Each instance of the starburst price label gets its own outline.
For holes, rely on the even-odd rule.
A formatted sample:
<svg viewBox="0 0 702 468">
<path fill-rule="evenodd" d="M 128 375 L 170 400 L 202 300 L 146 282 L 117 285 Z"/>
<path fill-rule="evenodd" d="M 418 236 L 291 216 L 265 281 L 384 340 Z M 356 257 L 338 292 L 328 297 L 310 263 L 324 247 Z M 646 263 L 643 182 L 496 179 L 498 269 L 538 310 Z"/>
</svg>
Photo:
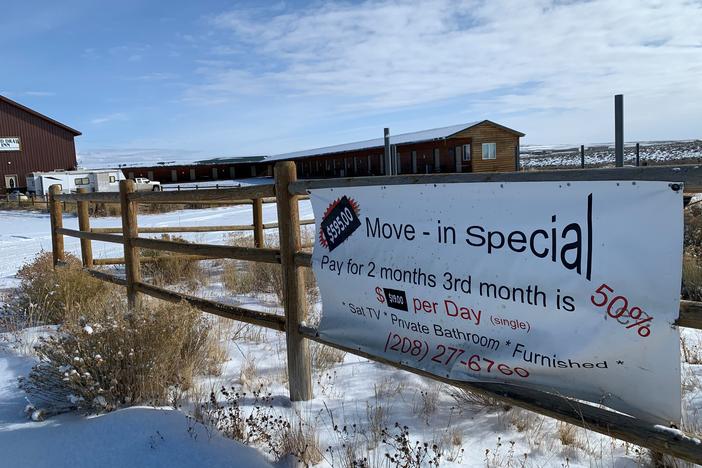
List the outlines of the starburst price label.
<svg viewBox="0 0 702 468">
<path fill-rule="evenodd" d="M 347 239 L 361 224 L 358 215 L 360 210 L 356 202 L 344 196 L 331 203 L 327 209 L 320 226 L 320 244 L 328 248 L 330 252 L 332 251 Z"/>
</svg>

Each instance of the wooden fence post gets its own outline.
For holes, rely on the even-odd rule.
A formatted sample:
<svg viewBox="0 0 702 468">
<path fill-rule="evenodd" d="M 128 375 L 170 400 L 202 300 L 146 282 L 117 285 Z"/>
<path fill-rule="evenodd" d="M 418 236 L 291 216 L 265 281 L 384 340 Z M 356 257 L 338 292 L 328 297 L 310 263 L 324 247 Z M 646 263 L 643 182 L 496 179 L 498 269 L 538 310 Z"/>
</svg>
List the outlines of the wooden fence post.
<svg viewBox="0 0 702 468">
<path fill-rule="evenodd" d="M 263 219 L 263 215 L 262 211 L 263 207 L 262 198 L 254 198 L 253 201 L 253 214 L 254 236 L 254 246 L 257 248 L 264 248 L 264 234 Z"/>
<path fill-rule="evenodd" d="M 138 237 L 138 231 L 137 216 L 138 206 L 136 202 L 129 200 L 129 194 L 135 192 L 135 182 L 131 179 L 121 180 L 119 184 L 120 192 L 120 199 L 124 248 L 125 270 L 127 285 L 127 290 L 128 306 L 130 310 L 134 308 L 138 305 L 138 294 L 135 284 L 141 281 L 139 250 L 133 243 L 134 238 Z"/>
<path fill-rule="evenodd" d="M 90 201 L 77 201 L 77 207 L 79 230 L 85 232 L 90 232 L 89 207 Z M 80 239 L 82 263 L 85 268 L 93 268 L 92 240 L 88 239 Z M 89 193 L 88 188 L 80 188 L 76 191 L 79 193 Z"/>
<path fill-rule="evenodd" d="M 279 237 L 284 295 L 283 305 L 285 310 L 286 320 L 287 358 L 290 397 L 291 401 L 302 401 L 313 398 L 311 375 L 311 363 L 308 342 L 299 332 L 299 326 L 306 318 L 306 299 L 304 289 L 304 280 L 300 267 L 296 266 L 294 260 L 295 253 L 301 251 L 300 240 L 298 197 L 290 194 L 288 184 L 297 180 L 295 164 L 289 161 L 275 163 L 275 182 L 279 231 Z"/>
<path fill-rule="evenodd" d="M 48 205 L 50 216 L 51 227 L 52 249 L 53 261 L 54 267 L 65 261 L 64 244 L 64 240 L 63 235 L 58 233 L 57 230 L 63 227 L 62 217 L 63 215 L 62 205 L 60 201 L 56 200 L 55 196 L 61 193 L 61 185 L 55 184 L 50 186 L 49 191 L 49 201 Z"/>
</svg>

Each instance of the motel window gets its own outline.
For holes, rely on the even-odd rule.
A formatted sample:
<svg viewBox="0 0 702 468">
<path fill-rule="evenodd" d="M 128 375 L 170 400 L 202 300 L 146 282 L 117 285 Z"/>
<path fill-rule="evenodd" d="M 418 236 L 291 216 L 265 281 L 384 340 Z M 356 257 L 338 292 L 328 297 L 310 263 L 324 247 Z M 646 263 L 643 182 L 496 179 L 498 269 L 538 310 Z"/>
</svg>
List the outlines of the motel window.
<svg viewBox="0 0 702 468">
<path fill-rule="evenodd" d="M 115 183 L 116 181 L 116 177 L 114 176 L 109 176 L 109 183 Z"/>
<path fill-rule="evenodd" d="M 462 159 L 464 162 L 471 161 L 471 146 L 470 144 L 466 144 L 464 145 L 463 146 Z"/>
<path fill-rule="evenodd" d="M 495 160 L 496 158 L 496 143 L 483 143 L 482 146 L 482 159 L 485 160 Z"/>
<path fill-rule="evenodd" d="M 81 185 L 89 185 L 89 179 L 88 177 L 84 177 L 82 178 L 76 178 L 75 177 L 74 182 L 76 186 Z"/>
</svg>

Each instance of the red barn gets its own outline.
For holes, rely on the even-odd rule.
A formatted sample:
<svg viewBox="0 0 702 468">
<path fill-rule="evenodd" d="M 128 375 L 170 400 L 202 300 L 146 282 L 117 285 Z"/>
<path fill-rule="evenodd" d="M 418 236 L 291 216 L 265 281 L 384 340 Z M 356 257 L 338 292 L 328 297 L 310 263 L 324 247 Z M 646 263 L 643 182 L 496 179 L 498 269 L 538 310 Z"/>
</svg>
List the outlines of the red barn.
<svg viewBox="0 0 702 468">
<path fill-rule="evenodd" d="M 0 193 L 26 188 L 26 177 L 30 172 L 75 169 L 77 165 L 74 138 L 82 134 L 76 130 L 5 97 L 0 94 Z"/>
</svg>

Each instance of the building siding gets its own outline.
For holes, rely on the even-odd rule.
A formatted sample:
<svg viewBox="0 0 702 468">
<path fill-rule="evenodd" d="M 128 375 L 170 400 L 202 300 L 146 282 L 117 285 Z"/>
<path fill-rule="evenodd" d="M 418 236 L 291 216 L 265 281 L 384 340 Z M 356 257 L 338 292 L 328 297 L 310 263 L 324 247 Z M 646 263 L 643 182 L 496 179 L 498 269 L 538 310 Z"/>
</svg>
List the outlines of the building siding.
<svg viewBox="0 0 702 468">
<path fill-rule="evenodd" d="M 506 172 L 515 171 L 516 163 L 515 153 L 519 143 L 519 136 L 513 133 L 487 123 L 466 130 L 454 136 L 458 137 L 469 138 L 472 140 L 471 147 L 472 154 L 471 161 L 471 168 L 473 172 Z M 496 143 L 496 159 L 492 160 L 482 160 L 482 143 Z"/>
<path fill-rule="evenodd" d="M 77 165 L 73 133 L 59 126 L 8 103 L 0 100 L 0 137 L 20 137 L 21 151 L 0 152 L 0 192 L 6 192 L 5 175 L 17 175 L 18 188 L 26 188 L 26 176 L 31 172 L 75 169 Z"/>
</svg>

